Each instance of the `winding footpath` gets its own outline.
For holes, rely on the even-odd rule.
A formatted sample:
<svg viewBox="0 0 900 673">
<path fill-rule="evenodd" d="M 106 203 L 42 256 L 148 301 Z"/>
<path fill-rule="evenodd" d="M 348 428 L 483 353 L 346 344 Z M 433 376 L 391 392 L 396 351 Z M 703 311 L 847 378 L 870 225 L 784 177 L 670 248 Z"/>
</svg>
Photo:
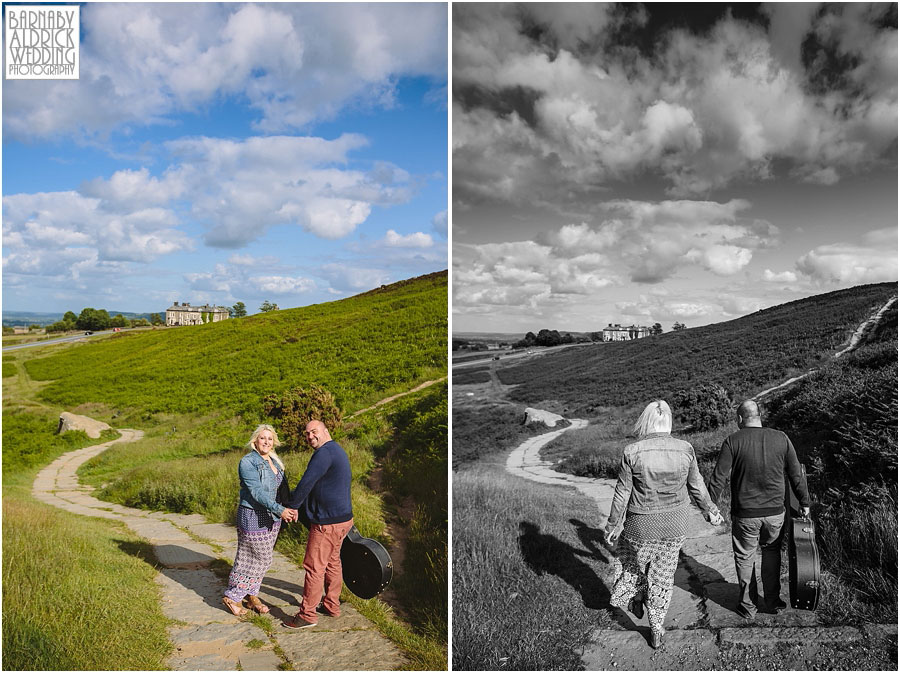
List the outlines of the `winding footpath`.
<svg viewBox="0 0 900 673">
<path fill-rule="evenodd" d="M 91 495 L 92 488 L 80 484 L 75 472 L 81 464 L 117 443 L 136 441 L 144 436 L 141 430 L 121 429 L 121 438 L 64 454 L 38 473 L 32 491 L 36 499 L 73 513 L 120 521 L 149 543 L 160 567 L 156 579 L 160 588 L 163 614 L 176 622 L 168 630 L 174 650 L 164 664 L 174 670 L 392 670 L 407 666 L 403 654 L 347 602 L 338 619 L 322 616 L 317 627 L 293 632 L 283 628 L 279 622 L 297 611 L 302 594 L 304 572 L 277 551 L 259 596 L 270 608 L 270 615 L 262 615 L 272 626 L 266 629 L 232 615 L 220 602 L 226 585 L 210 567 L 217 558 L 232 564 L 237 546 L 235 526 L 207 522 L 203 516 L 144 511 L 98 500 Z"/>
<path fill-rule="evenodd" d="M 729 646 L 781 645 L 794 656 L 786 655 L 781 670 L 804 669 L 815 648 L 824 643 L 854 645 L 870 638 L 896 637 L 896 628 L 870 625 L 863 628 L 818 626 L 815 612 L 789 609 L 777 615 L 759 613 L 753 622 L 746 622 L 734 612 L 738 591 L 729 533 L 722 527 L 713 527 L 704 520 L 699 509 L 692 507 L 688 537 L 682 549 L 672 599 L 665 623 L 666 633 L 664 646 L 652 651 L 647 642 L 648 627 L 645 619 L 637 620 L 629 613 L 618 610 L 616 627 L 594 630 L 581 655 L 585 670 L 697 670 L 715 668 L 721 648 Z M 541 459 L 539 450 L 568 430 L 584 428 L 589 422 L 570 418 L 570 426 L 527 439 L 507 456 L 506 470 L 512 474 L 545 485 L 573 488 L 594 500 L 603 528 L 611 507 L 615 486 L 614 480 L 581 477 L 554 471 L 552 463 Z M 612 567 L 604 564 L 600 573 L 602 582 L 611 590 L 614 580 Z M 782 595 L 787 597 L 787 574 L 782 579 Z"/>
</svg>

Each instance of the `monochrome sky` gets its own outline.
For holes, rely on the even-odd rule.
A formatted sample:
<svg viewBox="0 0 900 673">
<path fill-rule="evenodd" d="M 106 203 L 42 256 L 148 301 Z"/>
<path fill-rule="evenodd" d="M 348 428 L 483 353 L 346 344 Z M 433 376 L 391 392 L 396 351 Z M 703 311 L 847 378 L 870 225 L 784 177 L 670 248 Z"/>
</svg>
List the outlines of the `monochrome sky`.
<svg viewBox="0 0 900 673">
<path fill-rule="evenodd" d="M 513 332 L 542 329 L 597 330 L 611 323 L 662 324 L 667 332 L 676 320 L 691 327 L 727 320 L 794 299 L 850 286 L 897 279 L 897 4 L 626 4 L 551 4 L 454 4 L 452 12 L 453 331 Z"/>
<path fill-rule="evenodd" d="M 80 80 L 3 80 L 3 309 L 61 312 L 89 307 L 138 312 L 163 310 L 174 301 L 228 305 L 242 300 L 252 314 L 265 299 L 285 308 L 332 300 L 447 267 L 447 8 L 445 4 L 256 4 L 82 3 Z"/>
</svg>

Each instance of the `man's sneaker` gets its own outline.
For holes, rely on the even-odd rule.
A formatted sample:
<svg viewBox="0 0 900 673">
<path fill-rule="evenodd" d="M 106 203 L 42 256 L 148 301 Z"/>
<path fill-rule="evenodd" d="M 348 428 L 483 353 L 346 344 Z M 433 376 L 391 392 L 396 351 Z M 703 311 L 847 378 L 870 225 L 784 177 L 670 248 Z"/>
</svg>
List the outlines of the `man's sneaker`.
<svg viewBox="0 0 900 673">
<path fill-rule="evenodd" d="M 325 615 L 329 617 L 336 618 L 340 616 L 340 613 L 333 613 L 327 610 L 321 603 L 316 609 L 317 613 Z"/>
<path fill-rule="evenodd" d="M 752 620 L 755 618 L 755 614 L 751 612 L 745 607 L 743 605 L 739 605 L 736 610 L 737 614 L 743 618 L 747 620 Z"/>
<path fill-rule="evenodd" d="M 283 621 L 282 625 L 287 628 L 296 629 L 308 628 L 317 626 L 317 622 L 312 622 L 306 621 L 298 612 L 293 618 Z"/>
</svg>

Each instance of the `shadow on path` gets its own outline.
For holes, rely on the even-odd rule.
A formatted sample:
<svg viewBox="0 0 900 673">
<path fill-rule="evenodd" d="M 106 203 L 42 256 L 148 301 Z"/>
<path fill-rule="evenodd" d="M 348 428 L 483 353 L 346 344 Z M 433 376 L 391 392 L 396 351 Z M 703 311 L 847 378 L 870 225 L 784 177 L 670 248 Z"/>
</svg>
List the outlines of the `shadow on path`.
<svg viewBox="0 0 900 673">
<path fill-rule="evenodd" d="M 610 605 L 611 594 L 606 585 L 591 566 L 581 558 L 597 560 L 606 563 L 610 562 L 609 555 L 597 547 L 593 542 L 602 538 L 601 532 L 573 519 L 580 540 L 589 540 L 588 551 L 571 545 L 550 534 L 541 533 L 539 525 L 523 520 L 519 525 L 520 533 L 518 543 L 523 559 L 528 567 L 538 575 L 548 574 L 558 576 L 578 592 L 585 606 L 591 609 L 608 611 L 612 619 L 627 630 L 638 630 L 630 619 L 620 609 Z"/>
</svg>

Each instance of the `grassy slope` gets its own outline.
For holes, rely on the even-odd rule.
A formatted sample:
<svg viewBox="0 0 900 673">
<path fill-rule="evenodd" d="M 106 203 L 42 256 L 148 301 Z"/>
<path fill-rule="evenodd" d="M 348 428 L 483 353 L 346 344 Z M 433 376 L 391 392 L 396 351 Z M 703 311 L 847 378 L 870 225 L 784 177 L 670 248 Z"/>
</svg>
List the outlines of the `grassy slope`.
<svg viewBox="0 0 900 673">
<path fill-rule="evenodd" d="M 573 352 L 562 351 L 497 371 L 503 384 L 520 384 L 509 394 L 512 400 L 533 403 L 546 399 L 557 399 L 567 404 L 572 415 L 590 413 L 599 406 L 624 406 L 670 396 L 677 390 L 702 382 L 720 383 L 739 397 L 751 394 L 818 365 L 847 342 L 854 329 L 876 308 L 897 292 L 897 284 L 885 283 L 858 287 L 792 302 L 728 322 L 627 342 L 603 344 Z"/>
<path fill-rule="evenodd" d="M 37 470 L 63 453 L 109 439 L 93 440 L 81 431 L 55 435 L 58 412 L 33 407 L 26 409 L 10 403 L 5 386 L 3 424 L 3 670 L 155 670 L 163 668 L 163 661 L 170 648 L 166 631 L 169 622 L 160 610 L 158 590 L 152 579 L 155 573 L 144 543 L 123 526 L 108 521 L 74 515 L 35 501 L 29 493 Z"/>
<path fill-rule="evenodd" d="M 165 329 L 141 333 L 122 333 L 26 363 L 30 375 L 37 380 L 53 380 L 41 393 L 42 400 L 67 407 L 87 401 L 102 403 L 118 409 L 140 409 L 142 413 L 207 413 L 215 409 L 226 409 L 232 414 L 257 411 L 261 396 L 296 386 L 319 384 L 330 390 L 343 410 L 356 409 L 430 378 L 438 378 L 446 373 L 447 275 L 444 271 L 339 301 L 191 327 Z"/>
</svg>

